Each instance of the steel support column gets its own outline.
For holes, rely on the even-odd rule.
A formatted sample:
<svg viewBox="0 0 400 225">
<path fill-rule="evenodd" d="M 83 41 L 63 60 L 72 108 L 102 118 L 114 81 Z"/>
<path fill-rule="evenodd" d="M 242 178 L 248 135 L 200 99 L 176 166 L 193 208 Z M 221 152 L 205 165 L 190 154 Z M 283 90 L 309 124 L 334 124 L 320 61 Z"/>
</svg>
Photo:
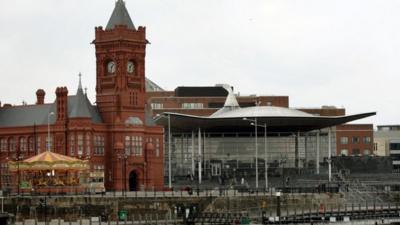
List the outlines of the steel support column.
<svg viewBox="0 0 400 225">
<path fill-rule="evenodd" d="M 201 135 L 201 128 L 198 128 L 198 178 L 199 184 L 201 184 L 202 178 L 202 156 L 201 151 L 202 153 Z"/>
</svg>

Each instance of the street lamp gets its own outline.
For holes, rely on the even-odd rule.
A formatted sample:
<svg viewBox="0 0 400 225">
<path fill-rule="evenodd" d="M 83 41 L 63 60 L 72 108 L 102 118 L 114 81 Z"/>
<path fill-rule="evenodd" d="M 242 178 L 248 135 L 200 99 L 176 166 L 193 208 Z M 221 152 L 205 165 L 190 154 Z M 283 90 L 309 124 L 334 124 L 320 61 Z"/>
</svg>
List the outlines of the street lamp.
<svg viewBox="0 0 400 225">
<path fill-rule="evenodd" d="M 119 159 L 121 159 L 123 164 L 121 164 L 121 171 L 122 175 L 123 183 L 124 186 L 122 190 L 123 194 L 123 196 L 126 196 L 126 179 L 127 181 L 126 176 L 126 162 L 128 155 L 126 153 L 122 153 L 118 155 Z"/>
<path fill-rule="evenodd" d="M 50 151 L 50 117 L 54 115 L 54 112 L 50 112 L 49 114 L 48 112 L 48 138 L 47 147 L 47 151 Z"/>
<path fill-rule="evenodd" d="M 18 155 L 16 156 L 17 166 L 17 193 L 19 197 L 20 193 L 20 184 L 21 186 L 20 182 L 21 184 L 20 173 L 20 162 L 23 158 L 23 156 L 20 156 L 18 152 Z"/>
<path fill-rule="evenodd" d="M 170 118 L 170 114 L 168 114 L 168 172 L 169 170 L 168 178 L 169 178 L 168 183 L 170 190 L 172 187 L 172 173 L 171 168 L 172 170 L 171 161 L 171 127 Z"/>
<path fill-rule="evenodd" d="M 265 188 L 268 189 L 268 161 L 267 144 L 267 124 L 265 123 L 261 125 L 257 124 L 257 120 L 252 120 L 245 118 L 242 119 L 244 120 L 251 121 L 251 123 L 250 124 L 256 127 L 263 127 L 264 129 L 264 150 L 265 174 Z M 256 141 L 256 145 L 257 147 L 257 143 Z M 258 151 L 258 148 L 257 149 Z"/>
<path fill-rule="evenodd" d="M 159 117 L 163 117 L 168 119 L 168 186 L 170 190 L 172 187 L 172 182 L 171 159 L 171 127 L 170 118 L 170 114 L 166 115 L 168 116 L 158 114 L 155 116 Z"/>
<path fill-rule="evenodd" d="M 284 167 L 284 166 L 286 162 L 286 155 L 284 158 L 281 154 L 281 158 L 279 162 L 280 165 L 282 170 L 281 177 L 282 175 L 282 185 L 283 187 L 287 186 L 285 184 Z"/>
<path fill-rule="evenodd" d="M 278 221 L 280 221 L 281 211 L 281 201 L 280 196 L 281 198 L 281 192 L 279 191 L 276 192 L 277 202 L 277 207 L 276 211 L 278 212 L 276 212 L 278 219 Z"/>
<path fill-rule="evenodd" d="M 264 132 L 265 145 L 264 147 L 265 153 L 264 157 L 265 163 L 265 171 L 266 175 L 265 176 L 266 184 L 266 188 L 268 187 L 267 168 L 267 156 L 266 158 L 267 152 L 267 141 L 266 143 L 267 137 L 266 139 L 267 126 L 266 124 L 262 125 L 258 125 L 257 122 L 257 117 L 255 117 L 254 120 L 246 118 L 243 118 L 243 120 L 248 121 L 252 122 L 251 123 L 255 128 L 255 157 L 256 181 L 256 189 L 258 189 L 258 136 L 257 131 L 258 127 L 264 127 L 265 131 Z"/>
</svg>

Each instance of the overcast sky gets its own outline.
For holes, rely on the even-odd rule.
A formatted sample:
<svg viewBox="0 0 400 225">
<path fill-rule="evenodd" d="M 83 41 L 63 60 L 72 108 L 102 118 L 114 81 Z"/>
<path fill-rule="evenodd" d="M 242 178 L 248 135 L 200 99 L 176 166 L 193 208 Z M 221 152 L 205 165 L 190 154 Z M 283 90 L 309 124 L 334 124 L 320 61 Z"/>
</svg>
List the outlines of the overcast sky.
<svg viewBox="0 0 400 225">
<path fill-rule="evenodd" d="M 147 27 L 147 39 L 152 43 L 147 46 L 146 76 L 168 91 L 178 86 L 214 85 L 218 83 L 229 83 L 242 95 L 254 94 L 261 95 L 289 95 L 290 107 L 319 107 L 329 105 L 346 108 L 347 114 L 377 111 L 377 116 L 357 121 L 361 123 L 388 124 L 400 124 L 400 1 L 396 0 L 302 0 L 203 0 L 199 1 L 177 0 L 126 0 L 126 5 L 133 21 L 136 26 L 142 25 Z M 67 86 L 71 94 L 75 94 L 78 83 L 78 72 L 82 73 L 83 86 L 87 86 L 90 99 L 95 101 L 95 61 L 94 46 L 90 44 L 94 37 L 94 26 L 106 26 L 114 6 L 114 0 L 18 0 L 12 1 L 0 0 L 0 99 L 2 103 L 20 104 L 23 100 L 32 105 L 36 100 L 35 93 L 39 87 L 46 91 L 46 101 L 54 101 L 56 86 Z"/>
</svg>

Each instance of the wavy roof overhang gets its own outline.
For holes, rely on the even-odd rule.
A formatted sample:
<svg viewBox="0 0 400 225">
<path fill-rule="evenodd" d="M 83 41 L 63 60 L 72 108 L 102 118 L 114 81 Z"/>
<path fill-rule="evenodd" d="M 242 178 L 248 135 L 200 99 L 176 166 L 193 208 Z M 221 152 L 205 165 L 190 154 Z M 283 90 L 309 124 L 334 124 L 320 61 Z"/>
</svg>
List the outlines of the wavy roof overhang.
<svg viewBox="0 0 400 225">
<path fill-rule="evenodd" d="M 273 115 L 263 116 L 258 114 L 253 116 L 249 115 L 237 115 L 236 112 L 233 116 L 212 117 L 196 116 L 169 112 L 165 112 L 155 118 L 156 124 L 168 127 L 168 117 L 170 117 L 171 130 L 176 131 L 191 131 L 200 128 L 209 132 L 228 132 L 249 131 L 254 130 L 254 127 L 250 125 L 249 121 L 243 120 L 243 118 L 255 119 L 256 117 L 259 124 L 267 124 L 269 132 L 304 132 L 321 129 L 346 123 L 371 116 L 376 115 L 376 112 L 372 112 L 345 116 L 334 116 L 330 117 L 326 116 L 315 116 L 310 114 L 298 116 L 281 116 Z"/>
</svg>

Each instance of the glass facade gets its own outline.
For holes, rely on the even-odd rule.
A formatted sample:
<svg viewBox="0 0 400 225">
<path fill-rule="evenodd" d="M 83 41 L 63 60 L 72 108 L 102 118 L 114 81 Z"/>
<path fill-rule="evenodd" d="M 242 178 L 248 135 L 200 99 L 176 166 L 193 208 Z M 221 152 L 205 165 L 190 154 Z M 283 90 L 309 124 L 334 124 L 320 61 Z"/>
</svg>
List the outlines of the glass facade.
<svg viewBox="0 0 400 225">
<path fill-rule="evenodd" d="M 227 173 L 234 174 L 238 176 L 254 176 L 255 172 L 256 150 L 254 133 L 201 133 L 201 147 L 199 153 L 199 141 L 198 132 L 192 133 L 172 133 L 171 144 L 171 160 L 172 176 L 177 178 L 192 175 L 196 176 L 198 173 L 198 164 L 200 159 L 202 163 L 202 176 L 204 180 Z M 265 167 L 264 160 L 267 159 L 270 174 L 282 167 L 299 169 L 307 173 L 315 173 L 316 169 L 317 154 L 321 165 L 328 156 L 328 132 L 321 132 L 319 136 L 319 153 L 317 153 L 318 138 L 316 132 L 301 133 L 268 133 L 267 142 L 267 153 L 265 156 L 265 134 L 259 131 L 257 141 L 259 173 L 263 173 Z M 164 164 L 165 176 L 168 176 L 168 138 L 166 138 Z M 334 157 L 336 151 L 335 132 L 331 132 L 331 153 Z"/>
</svg>

